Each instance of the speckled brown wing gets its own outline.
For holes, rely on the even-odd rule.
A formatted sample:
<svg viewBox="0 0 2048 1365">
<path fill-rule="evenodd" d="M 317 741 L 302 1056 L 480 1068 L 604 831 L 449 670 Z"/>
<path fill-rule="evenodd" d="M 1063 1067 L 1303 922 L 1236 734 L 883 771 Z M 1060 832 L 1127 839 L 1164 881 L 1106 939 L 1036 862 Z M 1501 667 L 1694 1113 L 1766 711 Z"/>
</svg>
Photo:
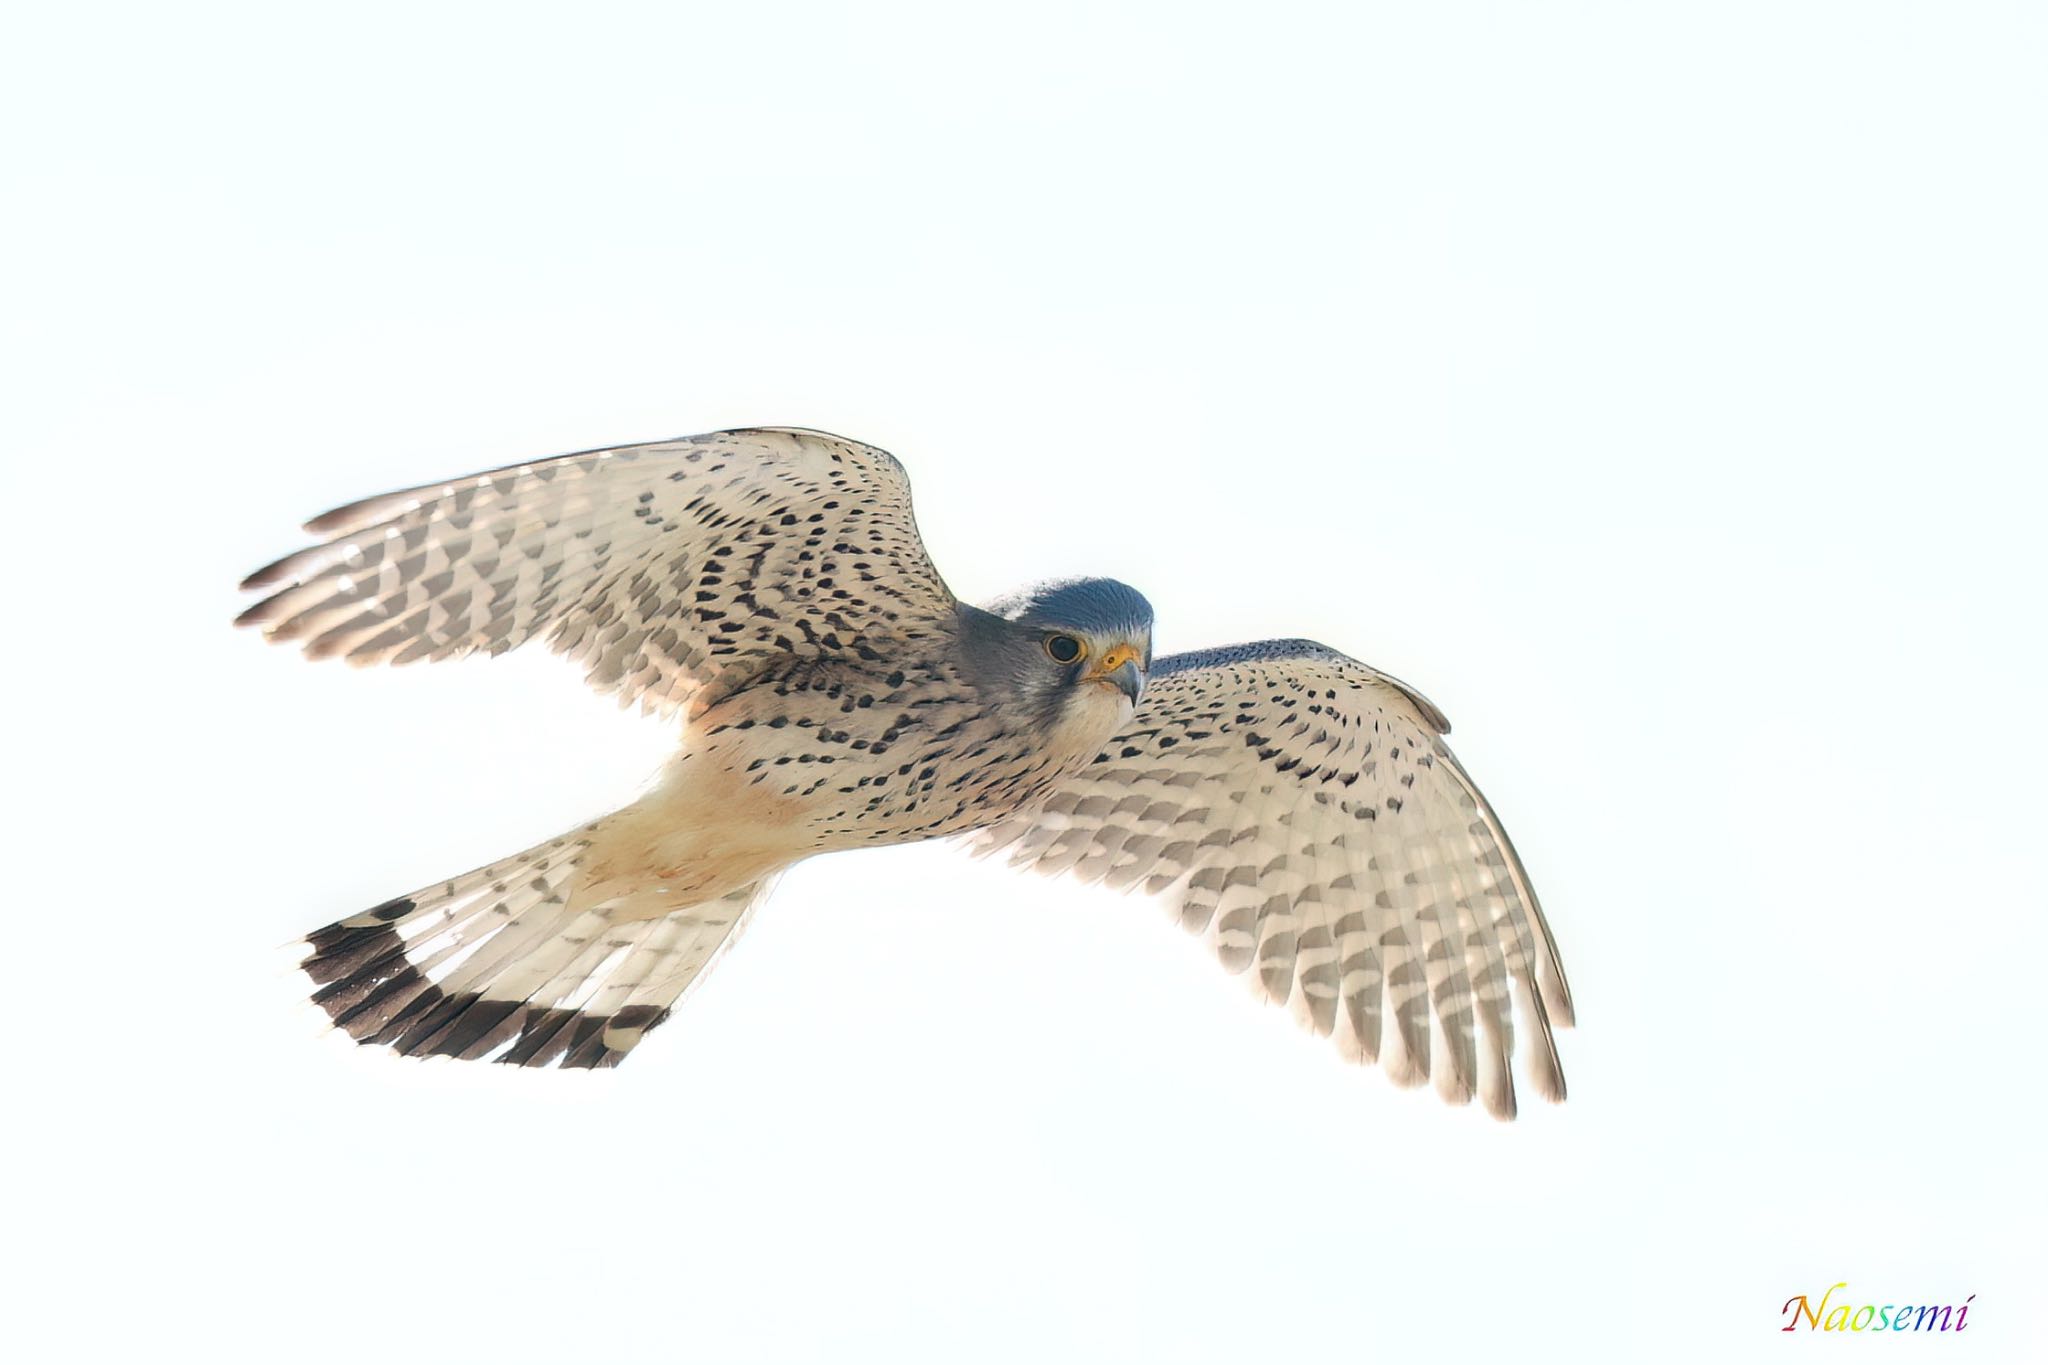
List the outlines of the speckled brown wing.
<svg viewBox="0 0 2048 1365">
<path fill-rule="evenodd" d="M 769 658 L 828 653 L 874 657 L 950 629 L 956 601 L 927 557 L 914 522 L 907 479 L 899 463 L 879 449 L 819 432 L 780 428 L 739 430 L 562 456 L 358 501 L 315 518 L 305 528 L 323 539 L 256 572 L 242 586 L 267 593 L 238 619 L 276 640 L 300 643 L 308 655 L 371 664 L 504 652 L 537 637 L 586 665 L 592 685 L 651 711 L 669 711 L 753 673 Z"/>
<path fill-rule="evenodd" d="M 1524 1026 L 1523 1064 L 1546 1099 L 1563 1099 L 1564 1083 L 1551 1029 L 1572 1022 L 1569 991 L 1533 888 L 1497 817 L 1441 739 L 1449 724 L 1431 703 L 1397 680 L 1311 641 L 1282 640 L 1172 656 L 1157 662 L 1134 718 L 1090 767 L 1063 785 L 1042 809 L 1000 822 L 978 836 L 978 852 L 1010 848 L 1013 863 L 1167 896 L 1190 931 L 1207 933 L 1227 970 L 1254 970 L 1261 991 L 1358 1060 L 1380 1059 L 1397 1082 L 1414 1085 L 1434 1073 L 1444 1097 L 1461 1104 L 1477 1093 L 1500 1118 L 1514 1115 L 1512 996 Z"/>
</svg>

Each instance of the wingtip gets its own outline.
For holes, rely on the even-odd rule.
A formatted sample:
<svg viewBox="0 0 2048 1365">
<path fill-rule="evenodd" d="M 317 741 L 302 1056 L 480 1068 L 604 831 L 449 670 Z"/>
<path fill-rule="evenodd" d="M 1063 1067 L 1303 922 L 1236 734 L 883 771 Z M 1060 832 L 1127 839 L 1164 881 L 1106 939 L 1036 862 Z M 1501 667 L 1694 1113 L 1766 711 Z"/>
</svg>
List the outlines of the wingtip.
<svg viewBox="0 0 2048 1365">
<path fill-rule="evenodd" d="M 385 494 L 354 501 L 329 510 L 309 519 L 301 524 L 301 529 L 311 535 L 324 536 L 353 526 L 364 509 L 374 504 L 389 500 L 393 495 Z"/>
<path fill-rule="evenodd" d="M 1557 972 L 1542 979 L 1539 984 L 1543 994 L 1546 1011 L 1552 1025 L 1557 1028 L 1573 1028 L 1576 1021 L 1575 1007 L 1571 993 L 1561 973 Z"/>
<path fill-rule="evenodd" d="M 289 563 L 297 557 L 298 551 L 269 562 L 241 579 L 237 587 L 242 591 L 255 591 L 273 586 L 282 581 L 287 575 Z"/>
<path fill-rule="evenodd" d="M 1415 1089 L 1425 1084 L 1431 1077 L 1426 1053 L 1419 1054 L 1401 1041 L 1400 1029 L 1389 1030 L 1389 1046 L 1382 1049 L 1382 1066 L 1385 1073 L 1394 1085 L 1402 1089 Z"/>
</svg>

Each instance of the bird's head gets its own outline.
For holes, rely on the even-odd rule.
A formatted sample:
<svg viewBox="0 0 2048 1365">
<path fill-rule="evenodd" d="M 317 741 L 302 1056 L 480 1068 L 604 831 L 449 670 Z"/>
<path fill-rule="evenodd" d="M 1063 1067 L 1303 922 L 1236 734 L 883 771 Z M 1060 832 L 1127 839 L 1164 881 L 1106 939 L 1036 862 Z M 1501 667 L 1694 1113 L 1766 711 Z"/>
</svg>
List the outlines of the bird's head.
<svg viewBox="0 0 2048 1365">
<path fill-rule="evenodd" d="M 1152 662 L 1152 608 L 1135 589 L 1111 579 L 1081 578 L 1038 584 L 992 603 L 988 611 L 1007 622 L 1009 668 L 1020 690 L 1044 709 L 1068 720 L 1099 719 L 1107 722 L 1105 734 L 1119 726 L 1139 700 Z"/>
</svg>

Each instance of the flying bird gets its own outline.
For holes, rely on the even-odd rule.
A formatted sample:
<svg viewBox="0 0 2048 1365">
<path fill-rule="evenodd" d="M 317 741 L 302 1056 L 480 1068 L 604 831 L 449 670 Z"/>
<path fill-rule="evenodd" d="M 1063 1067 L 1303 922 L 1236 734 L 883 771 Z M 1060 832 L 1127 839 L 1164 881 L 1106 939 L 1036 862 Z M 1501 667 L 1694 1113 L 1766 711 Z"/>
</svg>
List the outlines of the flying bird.
<svg viewBox="0 0 2048 1365">
<path fill-rule="evenodd" d="M 584 664 L 593 687 L 680 721 L 680 744 L 644 797 L 558 837 L 325 926 L 302 941 L 314 999 L 350 1037 L 406 1054 L 485 1058 L 523 1066 L 610 1067 L 627 1057 L 736 938 L 779 872 L 814 854 L 956 836 L 1023 866 L 1156 895 L 1235 972 L 1355 1061 L 1381 1063 L 1393 1080 L 1514 1116 L 1513 1055 L 1546 1100 L 1566 1094 L 1552 1029 L 1572 1023 L 1570 992 L 1534 889 L 1497 816 L 1443 740 L 1447 719 L 1411 686 L 1313 641 L 1286 638 L 1153 658 L 1151 605 L 1131 586 L 1095 577 L 1040 584 L 978 608 L 951 594 L 920 542 L 904 469 L 884 450 L 816 431 L 767 427 L 565 455 L 366 499 L 309 521 L 316 542 L 255 572 L 242 585 L 264 595 L 237 620 L 317 657 L 368 665 L 501 653 L 537 639 Z"/>
</svg>

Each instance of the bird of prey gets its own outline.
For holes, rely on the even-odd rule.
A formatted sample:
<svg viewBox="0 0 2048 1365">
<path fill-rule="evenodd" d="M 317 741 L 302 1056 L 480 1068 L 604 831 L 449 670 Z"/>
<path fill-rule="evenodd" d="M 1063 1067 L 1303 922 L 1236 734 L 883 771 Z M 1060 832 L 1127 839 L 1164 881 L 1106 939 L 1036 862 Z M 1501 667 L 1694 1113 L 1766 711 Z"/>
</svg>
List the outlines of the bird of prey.
<svg viewBox="0 0 2048 1365">
<path fill-rule="evenodd" d="M 612 1067 L 631 1052 L 734 940 L 779 871 L 819 853 L 964 835 L 1015 863 L 1162 896 L 1186 930 L 1207 935 L 1220 961 L 1356 1061 L 1380 1061 L 1393 1079 L 1513 1117 L 1516 1033 L 1524 1073 L 1550 1101 L 1566 1092 L 1552 1031 L 1571 1022 L 1570 993 L 1533 887 L 1497 816 L 1444 742 L 1446 718 L 1413 687 L 1316 642 L 1287 638 L 1153 658 L 1151 606 L 1134 588 L 1099 577 L 1040 584 L 980 608 L 956 600 L 924 552 L 903 467 L 883 450 L 813 430 L 743 429 L 568 455 L 360 500 L 307 523 L 317 540 L 243 582 L 264 595 L 238 619 L 315 657 L 370 665 L 499 653 L 537 639 L 586 665 L 592 686 L 680 720 L 680 744 L 645 797 L 555 838 L 327 925 L 302 944 L 316 1002 L 354 1039 L 407 1054 L 486 1058 L 523 1066 Z"/>
</svg>

